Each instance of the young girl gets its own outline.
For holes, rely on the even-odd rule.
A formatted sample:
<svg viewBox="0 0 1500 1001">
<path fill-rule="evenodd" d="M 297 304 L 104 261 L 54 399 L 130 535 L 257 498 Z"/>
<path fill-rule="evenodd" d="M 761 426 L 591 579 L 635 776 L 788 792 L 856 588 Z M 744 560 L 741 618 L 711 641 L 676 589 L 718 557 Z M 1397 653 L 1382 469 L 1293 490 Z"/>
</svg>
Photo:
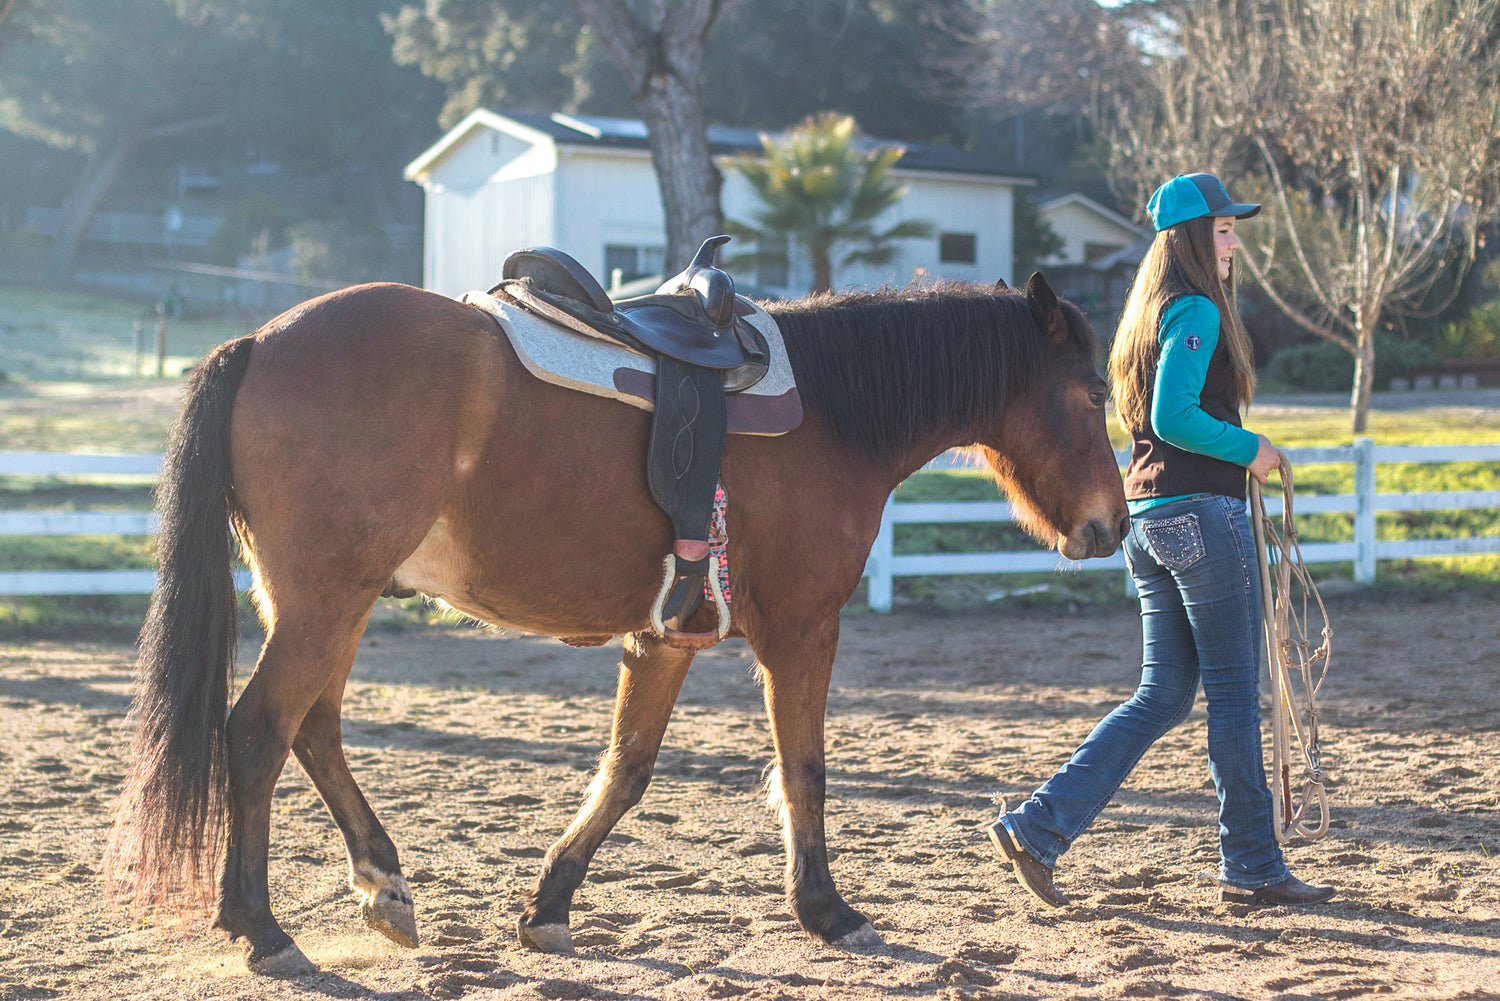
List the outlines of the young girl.
<svg viewBox="0 0 1500 1001">
<path fill-rule="evenodd" d="M 1263 768 L 1258 689 L 1261 613 L 1257 560 L 1246 508 L 1246 470 L 1262 484 L 1279 457 L 1268 439 L 1243 429 L 1240 414 L 1255 390 L 1251 346 L 1235 307 L 1236 220 L 1256 215 L 1260 205 L 1233 203 L 1217 177 L 1200 173 L 1175 177 L 1156 190 L 1148 205 L 1157 236 L 1138 270 L 1111 349 L 1109 367 L 1120 419 L 1134 440 L 1124 486 L 1133 523 L 1123 549 L 1140 597 L 1144 644 L 1141 681 L 1135 695 L 1104 718 L 1055 775 L 1014 811 L 1002 807 L 988 834 L 1026 889 L 1047 905 L 1062 906 L 1068 899 L 1052 884 L 1056 860 L 1088 828 L 1153 742 L 1189 715 L 1201 680 L 1207 699 L 1209 769 L 1219 798 L 1220 900 L 1256 904 L 1315 904 L 1333 897 L 1333 887 L 1308 885 L 1290 874 L 1274 834 L 1272 804 Z"/>
</svg>

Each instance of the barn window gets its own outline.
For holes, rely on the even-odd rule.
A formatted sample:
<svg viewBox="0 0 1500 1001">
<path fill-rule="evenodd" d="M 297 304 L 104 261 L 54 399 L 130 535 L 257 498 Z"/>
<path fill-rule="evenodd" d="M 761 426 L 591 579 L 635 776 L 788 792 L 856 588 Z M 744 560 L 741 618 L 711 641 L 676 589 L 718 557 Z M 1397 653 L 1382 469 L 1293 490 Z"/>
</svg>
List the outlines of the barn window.
<svg viewBox="0 0 1500 1001">
<path fill-rule="evenodd" d="M 604 249 L 605 274 L 610 284 L 624 283 L 648 276 L 660 276 L 664 266 L 664 247 L 618 244 L 607 244 Z"/>
<path fill-rule="evenodd" d="M 944 232 L 939 235 L 939 258 L 942 263 L 955 263 L 974 264 L 977 260 L 977 235 L 972 233 L 964 233 Z"/>
<path fill-rule="evenodd" d="M 1093 262 L 1121 250 L 1123 245 L 1112 243 L 1084 242 L 1084 258 L 1086 262 Z"/>
</svg>

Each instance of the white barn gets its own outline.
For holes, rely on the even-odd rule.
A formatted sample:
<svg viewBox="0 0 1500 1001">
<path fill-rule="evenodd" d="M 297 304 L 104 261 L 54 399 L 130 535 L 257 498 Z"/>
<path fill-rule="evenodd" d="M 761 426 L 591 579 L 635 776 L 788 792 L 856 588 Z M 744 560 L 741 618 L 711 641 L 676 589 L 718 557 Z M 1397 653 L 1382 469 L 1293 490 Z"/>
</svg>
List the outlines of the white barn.
<svg viewBox="0 0 1500 1001">
<path fill-rule="evenodd" d="M 425 189 L 424 286 L 450 296 L 498 282 L 504 257 L 515 248 L 545 244 L 568 252 L 607 285 L 661 274 L 664 252 L 664 219 L 644 125 L 638 120 L 539 114 L 500 114 L 479 108 L 406 167 L 406 177 Z M 839 289 L 905 284 L 918 272 L 934 278 L 1013 282 L 1013 192 L 1017 186 L 1036 184 L 1034 179 L 1009 173 L 989 158 L 952 147 L 932 144 L 903 144 L 905 153 L 890 175 L 906 187 L 906 195 L 881 221 L 882 228 L 909 218 L 932 223 L 932 237 L 900 241 L 891 263 L 835 267 L 834 282 Z M 801 295 L 812 285 L 810 265 L 793 257 L 789 270 L 735 276 L 740 283 L 770 294 Z M 746 180 L 727 169 L 720 200 L 726 219 L 748 220 L 759 202 Z M 710 146 L 715 157 L 762 150 L 756 130 L 710 127 Z"/>
<path fill-rule="evenodd" d="M 1102 338 L 1111 339 L 1137 267 L 1151 239 L 1152 233 L 1081 193 L 1072 192 L 1042 201 L 1038 207 L 1039 214 L 1062 240 L 1063 246 L 1060 252 L 1042 263 L 1053 287 L 1062 295 L 1083 308 Z"/>
<path fill-rule="evenodd" d="M 1063 246 L 1058 254 L 1042 263 L 1048 265 L 1077 265 L 1097 261 L 1149 237 L 1150 233 L 1130 220 L 1079 192 L 1072 192 L 1040 202 L 1038 208 L 1039 214 L 1062 240 Z"/>
</svg>

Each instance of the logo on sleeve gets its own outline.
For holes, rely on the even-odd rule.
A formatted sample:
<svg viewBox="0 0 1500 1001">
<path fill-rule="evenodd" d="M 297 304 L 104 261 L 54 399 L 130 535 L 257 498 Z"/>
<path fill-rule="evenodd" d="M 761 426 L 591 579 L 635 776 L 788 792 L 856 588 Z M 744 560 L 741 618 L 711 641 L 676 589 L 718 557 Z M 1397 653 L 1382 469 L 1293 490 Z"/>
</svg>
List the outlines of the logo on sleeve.
<svg viewBox="0 0 1500 1001">
<path fill-rule="evenodd" d="M 1201 346 L 1201 340 L 1199 336 L 1195 334 L 1188 334 L 1184 342 L 1186 347 L 1192 351 L 1197 351 Z"/>
</svg>

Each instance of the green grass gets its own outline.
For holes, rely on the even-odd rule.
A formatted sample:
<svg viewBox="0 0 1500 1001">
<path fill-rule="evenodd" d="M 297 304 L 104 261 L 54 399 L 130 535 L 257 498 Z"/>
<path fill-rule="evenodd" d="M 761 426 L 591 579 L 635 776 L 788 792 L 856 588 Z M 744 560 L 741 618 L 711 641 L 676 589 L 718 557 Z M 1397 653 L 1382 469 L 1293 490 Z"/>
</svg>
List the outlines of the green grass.
<svg viewBox="0 0 1500 1001">
<path fill-rule="evenodd" d="M 1436 407 L 1403 410 L 1375 410 L 1370 414 L 1366 431 L 1359 436 L 1372 438 L 1380 445 L 1478 444 L 1500 442 L 1500 408 Z M 1246 427 L 1265 435 L 1281 448 L 1347 445 L 1356 437 L 1350 432 L 1348 411 L 1343 408 L 1278 408 L 1265 414 L 1252 407 L 1246 417 Z"/>
<path fill-rule="evenodd" d="M 0 449 L 11 451 L 160 451 L 165 431 L 175 413 L 182 374 L 217 345 L 251 330 L 270 317 L 250 315 L 168 318 L 164 378 L 156 378 L 156 319 L 151 306 L 126 299 L 36 287 L 0 285 Z M 145 347 L 137 368 L 134 326 L 140 320 Z"/>
<path fill-rule="evenodd" d="M 39 381 L 85 381 L 127 379 L 156 374 L 156 320 L 153 307 L 126 299 L 36 287 L 0 285 L 0 368 L 10 380 Z M 167 318 L 165 374 L 178 376 L 216 345 L 254 329 L 261 319 L 236 316 Z M 136 371 L 136 321 L 142 325 L 143 345 L 140 371 Z"/>
<path fill-rule="evenodd" d="M 897 577 L 892 584 L 897 599 L 946 606 L 998 601 L 1025 606 L 1071 605 L 1126 600 L 1122 572 L 1082 570 L 1039 574 L 974 575 L 963 577 Z M 1500 408 L 1438 407 L 1398 410 L 1373 410 L 1365 434 L 1383 445 L 1426 445 L 1500 442 Z M 1415 588 L 1445 590 L 1461 588 L 1500 589 L 1500 556 L 1480 555 L 1381 561 L 1377 571 L 1377 590 Z M 1245 424 L 1284 448 L 1348 445 L 1352 441 L 1346 408 L 1281 404 L 1251 409 Z M 1039 545 L 1013 524 L 895 525 L 894 550 L 899 554 L 1032 550 Z M 1377 489 L 1384 494 L 1500 490 L 1500 462 L 1380 464 L 1376 469 Z M 1391 540 L 1500 535 L 1500 510 L 1478 510 L 1378 513 L 1377 538 Z M 994 485 L 979 471 L 918 473 L 900 486 L 896 496 L 900 502 L 993 500 L 1001 498 Z M 1297 496 L 1353 493 L 1353 465 L 1309 465 L 1294 468 Z M 1353 515 L 1295 513 L 1298 536 L 1305 543 L 1350 541 L 1353 537 Z M 1351 564 L 1314 564 L 1313 579 L 1322 582 L 1351 580 Z M 1130 441 L 1111 416 L 1111 439 L 1116 448 L 1127 448 Z M 1280 489 L 1274 477 L 1267 494 Z"/>
<path fill-rule="evenodd" d="M 268 316 L 169 319 L 167 379 L 134 377 L 134 322 L 143 319 L 148 373 L 154 373 L 155 318 L 143 304 L 101 296 L 34 288 L 0 287 L 0 450 L 79 452 L 159 452 L 177 408 L 182 372 L 219 343 L 253 329 Z M 1073 606 L 1126 601 L 1122 570 L 896 578 L 897 600 L 963 608 L 1001 600 L 1008 605 Z M 71 636 L 102 631 L 133 635 L 145 611 L 146 596 L 0 598 L 0 634 Z M 0 569 L 137 569 L 151 566 L 151 541 L 144 537 L 0 537 Z M 1372 410 L 1367 434 L 1381 444 L 1448 444 L 1500 442 L 1500 407 L 1440 407 Z M 120 478 L 91 482 L 70 478 L 12 478 L 0 481 L 0 510 L 146 510 L 151 504 L 148 484 Z M 1340 445 L 1351 442 L 1346 407 L 1298 405 L 1285 399 L 1251 408 L 1246 424 L 1285 448 Z M 1381 562 L 1376 590 L 1500 589 L 1500 555 Z M 896 525 L 897 553 L 1001 551 L 1036 547 L 1020 529 L 1008 524 Z M 1500 463 L 1381 465 L 1377 470 L 1377 487 L 1385 493 L 1500 489 Z M 1500 512 L 1492 511 L 1383 513 L 1376 519 L 1381 539 L 1500 535 Z M 919 473 L 900 486 L 897 496 L 903 502 L 999 499 L 993 483 L 977 471 Z M 374 619 L 384 629 L 453 622 L 453 616 L 419 602 L 383 599 Z M 1296 469 L 1298 495 L 1352 493 L 1350 466 L 1309 466 Z M 1303 542 L 1344 541 L 1352 537 L 1351 516 L 1300 514 L 1296 522 Z M 1319 582 L 1349 581 L 1350 565 L 1320 564 L 1312 568 Z M 1129 443 L 1111 420 L 1111 436 L 1117 448 Z"/>
</svg>

